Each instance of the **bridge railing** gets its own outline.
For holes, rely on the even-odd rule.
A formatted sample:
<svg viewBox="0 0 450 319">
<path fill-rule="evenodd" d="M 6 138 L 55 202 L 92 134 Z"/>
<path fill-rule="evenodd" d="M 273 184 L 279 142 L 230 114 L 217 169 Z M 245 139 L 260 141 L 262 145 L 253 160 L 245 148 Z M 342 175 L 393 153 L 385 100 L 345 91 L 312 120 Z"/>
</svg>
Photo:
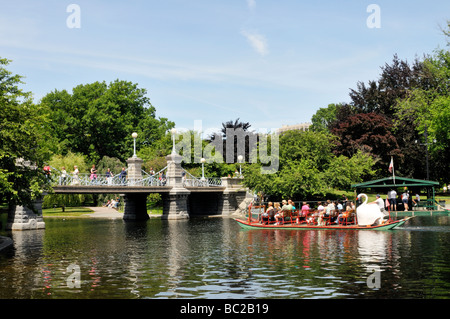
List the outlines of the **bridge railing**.
<svg viewBox="0 0 450 319">
<path fill-rule="evenodd" d="M 53 186 L 64 186 L 68 185 L 79 186 L 164 186 L 169 185 L 169 178 L 164 174 L 167 167 L 166 167 L 152 175 L 142 170 L 143 179 L 134 180 L 123 177 L 118 174 L 111 177 L 105 174 L 98 174 L 80 173 L 77 175 L 70 173 L 63 174 L 60 170 L 52 168 L 51 175 L 48 176 Z M 222 178 L 198 178 L 192 175 L 188 172 L 184 171 L 185 173 L 182 180 L 184 187 L 218 187 L 222 186 Z"/>
<path fill-rule="evenodd" d="M 205 179 L 199 178 L 193 178 L 195 179 L 189 178 L 191 179 L 185 179 L 182 184 L 186 187 L 192 186 L 190 187 L 218 187 L 222 186 L 222 180 L 219 178 L 203 178 Z"/>
<path fill-rule="evenodd" d="M 57 186 L 73 185 L 86 186 L 124 186 L 128 184 L 128 180 L 119 175 L 117 175 L 110 177 L 105 174 L 97 174 L 95 175 L 82 173 L 77 175 L 67 174 L 64 176 L 63 174 L 54 172 L 56 173 L 50 176 L 52 185 Z"/>
<path fill-rule="evenodd" d="M 183 185 L 186 187 L 215 187 L 222 186 L 222 182 L 221 178 L 199 178 L 194 176 L 187 171 L 183 169 L 184 174 L 183 177 Z"/>
</svg>

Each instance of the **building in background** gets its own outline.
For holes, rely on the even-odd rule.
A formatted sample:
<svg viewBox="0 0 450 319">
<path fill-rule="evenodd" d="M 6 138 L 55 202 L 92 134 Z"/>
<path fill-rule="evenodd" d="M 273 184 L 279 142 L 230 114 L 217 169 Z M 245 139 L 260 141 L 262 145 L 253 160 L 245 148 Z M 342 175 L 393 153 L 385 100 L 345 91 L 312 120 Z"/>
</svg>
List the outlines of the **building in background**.
<svg viewBox="0 0 450 319">
<path fill-rule="evenodd" d="M 291 130 L 295 130 L 308 131 L 310 126 L 313 124 L 308 122 L 307 123 L 303 123 L 292 125 L 282 125 L 282 127 L 277 130 L 278 135 L 279 134 L 283 134 L 281 133 Z"/>
</svg>

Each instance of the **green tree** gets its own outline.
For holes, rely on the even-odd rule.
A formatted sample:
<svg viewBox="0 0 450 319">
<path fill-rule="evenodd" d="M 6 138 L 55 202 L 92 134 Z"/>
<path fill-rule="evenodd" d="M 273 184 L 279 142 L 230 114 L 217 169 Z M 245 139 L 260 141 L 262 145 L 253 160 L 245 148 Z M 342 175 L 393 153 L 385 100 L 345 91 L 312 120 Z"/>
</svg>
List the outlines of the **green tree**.
<svg viewBox="0 0 450 319">
<path fill-rule="evenodd" d="M 87 173 L 89 170 L 89 166 L 87 162 L 87 156 L 80 153 L 72 153 L 70 150 L 66 155 L 57 154 L 53 155 L 49 161 L 49 165 L 58 170 L 59 172 L 64 167 L 68 174 L 74 171 L 74 166 L 77 166 L 80 173 Z"/>
<path fill-rule="evenodd" d="M 404 122 L 409 122 L 414 129 L 416 134 L 411 142 L 415 147 L 418 154 L 418 159 L 416 162 L 416 174 L 425 177 L 426 173 L 424 169 L 425 165 L 424 147 L 429 147 L 430 156 L 431 178 L 443 182 L 447 182 L 450 177 L 449 167 L 450 153 L 450 65 L 450 52 L 445 50 L 436 50 L 434 55 L 427 58 L 424 62 L 426 71 L 431 75 L 431 85 L 426 89 L 418 88 L 410 92 L 407 98 L 401 99 L 398 102 L 395 125 L 400 128 Z M 429 146 L 423 146 L 426 142 Z"/>
<path fill-rule="evenodd" d="M 329 130 L 330 124 L 336 120 L 337 105 L 335 104 L 330 104 L 325 108 L 321 108 L 313 115 L 311 120 L 312 124 L 310 128 L 312 131 L 316 131 L 329 132 Z"/>
<path fill-rule="evenodd" d="M 164 118 L 157 119 L 155 114 L 156 110 L 151 104 L 145 89 L 139 88 L 137 84 L 125 81 L 116 80 L 108 85 L 104 82 L 97 82 L 76 86 L 71 94 L 64 90 L 60 91 L 56 90 L 46 95 L 40 104 L 48 109 L 52 122 L 52 130 L 61 143 L 58 153 L 64 154 L 69 150 L 87 155 L 91 162 L 95 163 L 104 156 L 115 157 L 124 162 L 132 153 L 133 140 L 131 136 L 132 131 L 138 133 L 138 144 L 150 147 L 161 138 L 164 132 L 174 126 L 174 123 Z"/>
<path fill-rule="evenodd" d="M 96 166 L 98 174 L 102 175 L 106 174 L 108 167 L 113 174 L 114 175 L 118 174 L 121 172 L 122 168 L 126 166 L 126 164 L 118 159 L 119 158 L 115 158 L 107 156 L 103 156 L 103 158 L 98 162 Z"/>
<path fill-rule="evenodd" d="M 327 169 L 324 173 L 324 178 L 328 184 L 337 189 L 342 190 L 350 190 L 352 184 L 360 183 L 374 176 L 375 171 L 372 169 L 375 163 L 372 157 L 368 154 L 366 154 L 361 151 L 356 151 L 358 152 L 349 158 L 342 155 L 332 158 Z"/>
<path fill-rule="evenodd" d="M 56 154 L 52 156 L 48 163 L 53 169 L 53 174 L 61 172 L 63 168 L 66 170 L 68 176 L 71 176 L 74 170 L 74 166 L 77 166 L 80 173 L 87 173 L 89 170 L 89 166 L 87 163 L 87 156 L 79 153 L 72 153 L 70 150 L 66 155 Z M 52 194 L 50 193 L 44 197 L 43 208 L 62 207 L 63 212 L 67 206 L 79 206 L 83 204 L 86 200 L 92 200 L 94 195 L 72 194 Z"/>
<path fill-rule="evenodd" d="M 279 200 L 283 198 L 304 199 L 320 198 L 324 196 L 335 188 L 349 189 L 352 183 L 360 182 L 364 176 L 371 176 L 373 161 L 369 156 L 358 152 L 351 157 L 341 156 L 337 157 L 333 153 L 336 137 L 328 133 L 308 131 L 288 131 L 279 136 L 279 170 L 271 174 L 263 174 L 261 171 L 262 163 L 246 164 L 244 168 L 244 185 L 257 192 L 261 192 L 273 199 Z"/>
<path fill-rule="evenodd" d="M 44 162 L 50 157 L 49 145 L 52 139 L 48 132 L 49 121 L 41 107 L 32 103 L 31 93 L 25 92 L 19 87 L 22 82 L 22 76 L 13 74 L 5 68 L 12 61 L 0 58 L 0 197 L 6 202 L 12 204 L 30 204 L 32 199 L 40 196 L 42 191 L 47 188 L 48 184 L 44 176 L 42 169 Z"/>
</svg>

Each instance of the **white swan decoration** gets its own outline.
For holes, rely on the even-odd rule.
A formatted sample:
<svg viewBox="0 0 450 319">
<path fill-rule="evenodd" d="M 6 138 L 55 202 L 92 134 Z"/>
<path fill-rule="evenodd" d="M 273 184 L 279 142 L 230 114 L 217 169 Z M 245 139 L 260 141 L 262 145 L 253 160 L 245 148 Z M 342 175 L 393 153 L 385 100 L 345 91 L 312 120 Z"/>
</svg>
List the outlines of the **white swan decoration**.
<svg viewBox="0 0 450 319">
<path fill-rule="evenodd" d="M 361 226 L 380 224 L 383 220 L 384 216 L 377 204 L 367 204 L 368 199 L 367 195 L 362 193 L 357 196 L 358 200 L 361 197 L 365 197 L 364 203 L 357 207 L 356 211 L 358 224 Z"/>
</svg>

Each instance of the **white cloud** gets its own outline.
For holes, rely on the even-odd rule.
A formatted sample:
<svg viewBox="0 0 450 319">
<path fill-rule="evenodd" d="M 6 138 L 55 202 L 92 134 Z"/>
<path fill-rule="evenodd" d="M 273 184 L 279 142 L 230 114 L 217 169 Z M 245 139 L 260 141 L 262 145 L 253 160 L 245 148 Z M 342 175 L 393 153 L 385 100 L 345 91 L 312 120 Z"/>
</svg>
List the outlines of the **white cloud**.
<svg viewBox="0 0 450 319">
<path fill-rule="evenodd" d="M 268 54 L 268 47 L 266 38 L 262 35 L 256 32 L 251 32 L 246 30 L 242 30 L 241 33 L 244 37 L 246 37 L 249 42 L 251 45 L 256 51 L 256 52 L 262 56 L 264 56 Z"/>
</svg>

